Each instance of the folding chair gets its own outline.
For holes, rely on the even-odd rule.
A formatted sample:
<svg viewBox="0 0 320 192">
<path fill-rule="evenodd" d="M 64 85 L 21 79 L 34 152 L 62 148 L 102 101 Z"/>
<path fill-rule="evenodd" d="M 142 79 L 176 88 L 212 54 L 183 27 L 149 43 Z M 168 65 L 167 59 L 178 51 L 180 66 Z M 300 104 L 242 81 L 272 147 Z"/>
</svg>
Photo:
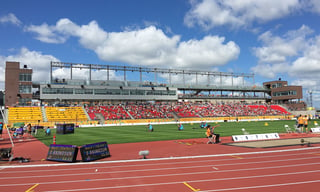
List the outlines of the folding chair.
<svg viewBox="0 0 320 192">
<path fill-rule="evenodd" d="M 208 140 L 207 144 L 212 143 L 210 144 L 214 144 L 215 143 L 214 138 L 215 140 L 215 135 L 213 135 L 210 137 L 207 136 Z"/>
<path fill-rule="evenodd" d="M 290 125 L 284 125 L 285 129 L 286 129 L 287 133 L 292 133 L 292 131 L 290 127 L 288 126 Z"/>
</svg>

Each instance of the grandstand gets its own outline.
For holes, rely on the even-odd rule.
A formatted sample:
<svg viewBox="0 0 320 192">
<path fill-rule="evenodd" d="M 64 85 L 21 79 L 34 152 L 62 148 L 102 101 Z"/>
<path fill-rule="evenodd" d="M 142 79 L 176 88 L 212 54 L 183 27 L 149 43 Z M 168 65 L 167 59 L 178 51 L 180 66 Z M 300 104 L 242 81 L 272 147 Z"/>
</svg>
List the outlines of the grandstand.
<svg viewBox="0 0 320 192">
<path fill-rule="evenodd" d="M 79 124 L 108 124 L 120 120 L 126 122 L 135 122 L 142 120 L 146 122 L 155 120 L 170 121 L 181 121 L 189 119 L 202 119 L 207 118 L 225 120 L 235 117 L 248 118 L 260 116 L 272 116 L 276 118 L 285 118 L 292 113 L 278 100 L 277 105 L 272 104 L 272 95 L 278 92 L 272 92 L 272 82 L 261 86 L 255 85 L 253 74 L 236 73 L 214 72 L 191 70 L 168 69 L 89 64 L 51 62 L 50 77 L 50 82 L 32 82 L 32 87 L 37 90 L 32 94 L 32 100 L 39 100 L 40 107 L 17 107 L 21 105 L 32 105 L 29 99 L 24 98 L 28 93 L 12 93 L 12 104 L 7 103 L 7 122 L 12 123 L 16 122 L 41 123 L 46 123 L 46 125 L 52 125 L 63 122 L 75 122 Z M 60 79 L 53 77 L 52 72 L 56 68 L 68 68 L 71 76 Z M 83 79 L 73 79 L 73 69 L 88 70 L 89 77 L 83 77 Z M 95 80 L 91 77 L 92 71 L 106 71 L 106 80 Z M 110 79 L 109 71 L 122 72 L 123 80 Z M 127 73 L 135 73 L 139 80 L 129 80 Z M 178 83 L 171 81 L 176 75 L 181 79 Z M 148 76 L 154 76 L 154 80 L 143 80 Z M 291 94 L 288 102 L 297 98 Z M 287 90 L 288 93 L 294 93 L 300 90 L 296 89 L 294 91 Z M 281 99 L 286 93 L 282 91 Z M 281 82 L 277 81 L 278 89 Z M 187 81 L 187 79 L 194 79 L 194 81 Z"/>
<path fill-rule="evenodd" d="M 43 121 L 43 118 L 40 107 L 9 107 L 8 110 L 8 121 L 11 123 L 23 122 L 28 123 L 38 123 L 39 121 Z"/>
<path fill-rule="evenodd" d="M 49 107 L 45 107 L 45 112 L 47 121 L 50 122 L 65 122 L 84 121 L 88 120 L 88 119 L 82 107 L 55 107 L 47 106 Z"/>
</svg>

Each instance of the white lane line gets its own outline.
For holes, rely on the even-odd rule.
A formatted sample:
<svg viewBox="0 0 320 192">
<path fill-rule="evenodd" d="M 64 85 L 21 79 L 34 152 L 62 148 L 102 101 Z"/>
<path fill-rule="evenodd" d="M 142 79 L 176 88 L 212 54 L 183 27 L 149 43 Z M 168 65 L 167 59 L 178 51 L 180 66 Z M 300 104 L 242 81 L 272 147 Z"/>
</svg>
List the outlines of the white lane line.
<svg viewBox="0 0 320 192">
<path fill-rule="evenodd" d="M 241 177 L 227 178 L 211 179 L 203 180 L 183 181 L 172 182 L 162 183 L 142 184 L 134 185 L 128 185 L 118 186 L 106 187 L 90 188 L 70 189 L 61 190 L 47 191 L 48 192 L 61 192 L 82 191 L 87 191 L 107 189 L 131 188 L 134 187 L 145 187 L 152 186 L 165 185 L 180 184 L 184 182 L 190 183 L 189 182 L 195 183 L 200 182 L 207 182 L 220 181 L 229 180 L 246 179 L 250 179 L 264 177 L 273 177 L 287 175 L 292 175 L 303 174 L 307 173 L 307 174 L 316 172 L 320 172 L 320 170 L 315 170 L 317 171 L 301 172 L 286 173 L 276 174 L 265 175 L 251 176 Z M 291 183 L 272 184 L 268 185 L 254 186 L 248 186 L 247 188 L 265 187 L 278 186 L 288 185 L 299 184 L 311 183 L 320 182 L 320 180 L 313 180 L 311 181 L 305 181 L 299 182 L 299 181 Z M 209 190 L 208 192 L 220 191 L 224 191 L 232 189 L 232 190 L 237 189 L 242 189 L 240 188 L 230 188 L 228 189 L 223 189 Z M 242 188 L 245 189 L 245 187 Z"/>
<path fill-rule="evenodd" d="M 309 167 L 313 165 L 319 165 L 320 163 L 320 162 L 316 162 L 318 163 L 310 163 L 308 164 L 304 163 L 291 165 L 266 167 L 252 168 L 248 168 L 227 170 L 213 171 L 199 172 L 195 172 L 183 173 L 183 175 L 190 175 L 209 174 L 223 172 L 223 173 L 230 172 L 246 171 L 247 174 L 249 171 L 260 170 L 266 170 L 282 168 L 295 167 L 304 166 Z M 90 182 L 95 181 L 106 181 L 119 180 L 140 179 L 146 178 L 161 177 L 177 176 L 181 176 L 181 173 L 175 173 L 173 174 L 152 175 L 139 176 L 121 177 L 110 178 L 96 179 L 90 179 Z M 85 180 L 83 179 L 80 179 L 76 180 L 63 181 L 43 182 L 36 182 L 42 185 L 47 184 L 59 184 L 83 182 Z M 11 186 L 26 185 L 30 185 L 34 183 L 22 183 L 19 179 L 19 183 L 11 184 L 0 184 L 0 188 L 2 186 Z M 313 170 L 311 171 L 298 172 L 288 173 L 283 173 L 286 174 L 306 173 L 311 172 L 320 172 L 320 170 Z M 231 178 L 220 178 L 216 180 L 225 179 L 233 179 Z M 252 177 L 261 177 L 259 176 L 249 176 Z M 89 173 L 92 174 L 98 174 L 96 173 Z M 241 178 L 247 178 L 245 177 L 238 177 Z M 108 171 L 104 173 L 108 174 Z M 196 182 L 194 181 L 188 181 L 191 182 Z M 279 175 L 277 174 L 272 174 L 275 175 Z M 292 170 L 295 171 L 296 169 Z M 32 177 L 27 177 L 30 178 Z M 217 179 L 212 179 L 215 180 Z"/>
<path fill-rule="evenodd" d="M 207 165 L 201 165 L 197 166 L 175 167 L 164 168 L 142 169 L 129 170 L 115 171 L 101 171 L 103 168 L 99 167 L 94 168 L 90 168 L 90 170 L 94 170 L 97 168 L 101 169 L 98 173 L 90 171 L 89 173 L 78 173 L 62 174 L 64 175 L 60 174 L 62 173 L 49 175 L 49 174 L 43 175 L 39 175 L 31 176 L 33 175 L 28 175 L 9 177 L 0 177 L 0 180 L 5 179 L 5 180 L 10 179 L 22 179 L 26 177 L 31 178 L 45 178 L 52 177 L 73 176 L 77 176 L 80 174 L 84 175 L 101 174 L 111 174 L 120 173 L 141 172 L 155 171 L 172 170 L 190 169 L 199 168 L 205 168 L 209 166 Z M 320 158 L 316 156 L 313 157 L 309 157 L 292 159 L 274 160 L 263 161 L 253 162 L 238 163 L 228 164 L 215 164 L 215 166 L 220 166 L 218 167 L 227 166 L 241 166 L 245 165 L 273 163 L 294 161 L 294 163 L 297 162 L 301 162 L 301 160 L 316 159 Z M 313 164 L 320 164 L 320 162 L 307 164 L 303 161 L 305 163 L 291 165 L 277 166 L 280 167 L 286 167 L 305 166 Z M 253 168 L 246 168 L 246 170 L 255 169 Z M 225 169 L 222 171 L 227 172 L 231 170 L 225 170 Z M 264 167 L 260 168 L 264 170 Z M 238 170 L 236 169 L 231 169 L 234 170 Z"/>
<path fill-rule="evenodd" d="M 154 166 L 171 165 L 180 164 L 178 165 L 185 164 L 203 163 L 208 162 L 216 162 L 225 161 L 223 162 L 230 161 L 235 161 L 238 159 L 227 158 L 225 159 L 220 159 L 200 160 L 196 160 L 180 162 L 169 162 L 165 163 L 165 162 L 146 164 L 141 164 L 125 165 L 126 168 L 131 167 L 137 167 Z M 81 167 L 71 168 L 63 169 L 65 168 L 59 169 L 52 169 L 34 170 L 30 170 L 12 171 L 12 169 L 7 169 L 6 173 L 19 173 L 38 172 L 47 172 L 45 173 L 52 171 L 52 172 L 59 171 L 68 171 L 73 170 L 71 171 L 78 170 L 89 170 L 97 168 L 101 168 L 101 166 L 97 167 Z M 258 156 L 250 157 L 249 159 L 247 156 L 245 160 L 262 159 L 267 159 L 279 157 L 301 156 L 312 154 L 315 154 L 310 152 L 309 150 L 308 152 L 304 153 L 285 154 L 281 155 L 276 155 Z M 107 169 L 112 168 L 122 168 L 125 166 L 123 165 L 108 165 Z M 20 167 L 16 168 L 20 170 Z M 3 170 L 5 169 L 4 167 Z"/>
<path fill-rule="evenodd" d="M 219 189 L 200 191 L 202 192 L 206 192 L 227 191 L 233 191 L 237 190 L 252 189 L 265 188 L 276 187 L 283 186 L 294 185 L 298 185 L 305 184 L 316 183 L 320 182 L 320 180 L 311 180 L 309 181 L 294 182 L 290 183 L 282 183 L 266 185 L 249 186 L 247 187 L 230 188 Z M 307 191 L 307 188 L 306 189 Z"/>
<path fill-rule="evenodd" d="M 173 160 L 186 159 L 190 159 L 205 158 L 214 157 L 235 156 L 247 155 L 264 154 L 274 153 L 289 152 L 300 151 L 311 150 L 320 149 L 320 145 L 319 147 L 305 148 L 297 148 L 291 149 L 277 150 L 267 151 L 247 152 L 238 153 L 220 154 L 208 155 L 192 156 L 172 157 L 161 158 L 145 159 L 124 160 L 111 161 L 107 161 L 87 162 L 81 162 L 72 164 L 68 163 L 50 164 L 46 164 L 26 165 L 16 165 L 4 166 L 0 166 L 0 168 L 16 168 L 37 167 L 46 167 L 67 166 L 87 165 L 92 164 L 102 164 L 123 163 L 133 162 L 154 161 Z"/>
</svg>

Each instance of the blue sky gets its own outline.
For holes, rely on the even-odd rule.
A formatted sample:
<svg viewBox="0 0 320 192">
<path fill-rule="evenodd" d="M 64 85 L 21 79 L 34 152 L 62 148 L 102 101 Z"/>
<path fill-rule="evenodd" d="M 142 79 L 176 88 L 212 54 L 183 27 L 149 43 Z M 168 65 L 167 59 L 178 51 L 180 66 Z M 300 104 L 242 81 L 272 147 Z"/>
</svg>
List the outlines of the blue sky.
<svg viewBox="0 0 320 192">
<path fill-rule="evenodd" d="M 289 84 L 302 85 L 306 94 L 308 89 L 313 91 L 313 104 L 319 107 L 320 95 L 319 79 L 320 67 L 320 1 L 316 0 L 192 0 L 90 0 L 57 0 L 53 1 L 33 0 L 24 1 L 12 0 L 2 0 L 0 10 L 0 72 L 4 73 L 5 61 L 18 61 L 34 69 L 34 80 L 41 81 L 49 80 L 49 69 L 50 61 L 56 61 L 82 63 L 122 65 L 152 67 L 190 69 L 242 73 L 255 73 L 255 84 L 260 85 L 264 82 L 279 79 L 288 80 Z M 69 71 L 58 69 L 53 72 L 56 77 L 68 76 Z M 87 75 L 87 70 L 75 71 L 76 76 L 80 78 Z M 105 73 L 96 71 L 93 75 L 98 79 L 105 79 Z M 119 73 L 111 73 L 112 79 L 120 79 Z M 0 89 L 4 89 L 4 75 L 0 79 Z M 180 81 L 181 77 L 177 77 L 173 81 Z M 304 95 L 306 102 L 309 97 Z M 191 78 L 187 81 L 195 81 Z M 225 83 L 231 80 L 225 79 Z"/>
</svg>

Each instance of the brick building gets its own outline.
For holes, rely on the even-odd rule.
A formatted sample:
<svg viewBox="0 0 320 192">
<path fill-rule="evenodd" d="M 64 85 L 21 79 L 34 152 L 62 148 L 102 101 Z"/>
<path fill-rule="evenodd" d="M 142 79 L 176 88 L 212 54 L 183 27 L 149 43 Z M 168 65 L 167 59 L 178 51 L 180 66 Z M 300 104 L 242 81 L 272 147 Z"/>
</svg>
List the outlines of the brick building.
<svg viewBox="0 0 320 192">
<path fill-rule="evenodd" d="M 7 61 L 6 63 L 5 78 L 5 105 L 8 106 L 13 106 L 18 105 L 20 106 L 31 105 L 32 97 L 32 69 L 28 69 L 27 65 L 24 65 L 23 68 L 20 68 L 20 62 L 15 62 Z"/>
</svg>

